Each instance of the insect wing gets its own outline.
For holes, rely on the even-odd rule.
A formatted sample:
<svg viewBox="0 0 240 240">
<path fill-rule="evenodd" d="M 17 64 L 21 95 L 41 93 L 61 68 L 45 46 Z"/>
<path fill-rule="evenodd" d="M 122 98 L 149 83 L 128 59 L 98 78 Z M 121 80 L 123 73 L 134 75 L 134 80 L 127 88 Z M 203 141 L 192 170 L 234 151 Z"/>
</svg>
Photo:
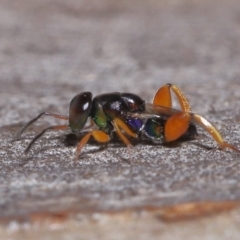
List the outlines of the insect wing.
<svg viewBox="0 0 240 240">
<path fill-rule="evenodd" d="M 166 119 L 171 116 L 175 114 L 181 112 L 178 110 L 166 107 L 160 106 L 155 105 L 150 103 L 146 103 L 145 105 L 145 109 L 143 112 L 135 113 L 128 112 L 126 113 L 128 117 L 142 119 L 157 118 L 161 118 Z"/>
</svg>

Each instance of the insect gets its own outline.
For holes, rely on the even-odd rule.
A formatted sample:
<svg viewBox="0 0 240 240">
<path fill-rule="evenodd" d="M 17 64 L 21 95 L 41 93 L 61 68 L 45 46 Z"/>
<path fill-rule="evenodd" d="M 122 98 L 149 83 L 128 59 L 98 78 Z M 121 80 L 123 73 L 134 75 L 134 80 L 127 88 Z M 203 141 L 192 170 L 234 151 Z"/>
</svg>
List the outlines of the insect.
<svg viewBox="0 0 240 240">
<path fill-rule="evenodd" d="M 78 94 L 71 100 L 69 110 L 69 116 L 61 115 L 49 112 L 43 112 L 31 120 L 14 136 L 14 140 L 19 139 L 24 131 L 31 125 L 40 118 L 45 115 L 64 120 L 68 120 L 68 124 L 62 125 L 51 126 L 45 129 L 33 138 L 24 152 L 28 152 L 34 143 L 48 130 L 63 130 L 70 128 L 72 132 L 78 134 L 83 132 L 87 132 L 78 144 L 76 151 L 76 158 L 83 147 L 88 141 L 91 136 L 97 141 L 103 143 L 107 142 L 111 139 L 113 131 L 116 131 L 121 140 L 128 146 L 131 146 L 131 144 L 123 132 L 137 139 L 137 134 L 131 131 L 127 124 L 121 119 L 121 115 L 125 115 L 122 113 L 128 111 L 129 113 L 140 112 L 144 110 L 144 101 L 137 95 L 129 93 L 120 93 L 118 92 L 99 95 L 92 99 L 92 94 L 89 92 L 85 92 Z M 93 121 L 90 127 L 84 129 L 85 124 L 89 118 Z M 110 103 L 116 103 L 114 104 L 110 105 Z"/>
<path fill-rule="evenodd" d="M 78 134 L 86 132 L 77 145 L 76 154 L 77 159 L 83 147 L 89 140 L 91 136 L 97 141 L 103 143 L 110 141 L 115 131 L 126 146 L 130 147 L 132 146 L 126 135 L 137 138 L 142 134 L 153 141 L 158 142 L 171 142 L 176 140 L 183 136 L 192 137 L 197 134 L 195 123 L 204 128 L 213 138 L 222 150 L 227 148 L 240 152 L 236 147 L 224 141 L 220 133 L 213 125 L 200 115 L 191 112 L 190 104 L 185 96 L 179 88 L 172 84 L 166 84 L 157 91 L 154 97 L 152 104 L 146 102 L 137 95 L 130 93 L 120 93 L 118 92 L 99 95 L 92 99 L 92 95 L 89 91 L 78 94 L 71 100 L 69 110 L 69 116 L 66 116 L 48 112 L 43 112 L 31 120 L 15 135 L 14 139 L 17 140 L 27 128 L 44 115 L 47 115 L 58 119 L 67 120 L 69 124 L 52 126 L 45 129 L 33 138 L 24 152 L 28 152 L 34 143 L 48 130 L 63 130 L 70 128 L 72 132 Z M 181 111 L 172 108 L 172 104 L 171 89 L 176 96 L 181 106 Z M 87 119 L 91 119 L 92 124 L 86 127 Z"/>
</svg>

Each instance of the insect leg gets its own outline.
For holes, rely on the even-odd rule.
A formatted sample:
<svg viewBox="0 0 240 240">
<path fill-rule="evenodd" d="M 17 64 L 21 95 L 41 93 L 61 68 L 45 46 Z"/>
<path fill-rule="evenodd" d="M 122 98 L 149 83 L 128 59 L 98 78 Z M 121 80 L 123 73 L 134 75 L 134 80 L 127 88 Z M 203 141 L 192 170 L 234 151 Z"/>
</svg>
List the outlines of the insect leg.
<svg viewBox="0 0 240 240">
<path fill-rule="evenodd" d="M 13 140 L 18 140 L 21 136 L 24 131 L 31 125 L 40 118 L 44 115 L 52 116 L 53 117 L 59 119 L 67 120 L 70 119 L 66 116 L 61 115 L 49 112 L 43 112 L 41 113 L 36 117 L 31 120 L 18 131 L 13 138 Z"/>
<path fill-rule="evenodd" d="M 153 104 L 158 106 L 169 107 L 167 108 L 172 108 L 172 102 L 170 88 L 168 84 L 166 85 L 165 85 L 158 90 L 155 95 L 153 100 Z"/>
<path fill-rule="evenodd" d="M 156 105 L 170 108 L 172 107 L 171 90 L 175 93 L 180 104 L 182 111 L 182 112 L 177 113 L 167 119 L 164 129 L 165 141 L 169 142 L 177 139 L 183 135 L 187 130 L 189 126 L 190 120 L 191 119 L 190 112 L 191 110 L 190 105 L 186 97 L 178 87 L 172 84 L 166 84 L 166 85 L 160 88 L 157 92 L 154 97 L 153 104 Z"/>
<path fill-rule="evenodd" d="M 218 144 L 221 149 L 223 149 L 228 148 L 238 152 L 240 152 L 240 150 L 234 146 L 224 141 L 223 138 L 219 132 L 211 123 L 201 116 L 196 114 L 191 114 L 191 116 L 192 120 L 198 124 L 206 130 L 213 138 Z"/>
<path fill-rule="evenodd" d="M 45 129 L 40 133 L 34 137 L 32 141 L 29 144 L 25 150 L 25 153 L 27 153 L 35 142 L 47 131 L 50 130 L 64 130 L 68 128 L 68 125 L 59 125 L 55 126 L 52 126 Z"/>
<path fill-rule="evenodd" d="M 173 141 L 177 139 L 183 135 L 187 130 L 189 126 L 189 124 L 191 117 L 189 113 L 180 112 L 168 118 L 165 124 L 164 129 L 165 141 L 168 142 Z"/>
<path fill-rule="evenodd" d="M 125 135 L 123 134 L 119 126 L 119 121 L 122 121 L 119 119 L 115 118 L 112 122 L 116 131 L 116 132 L 120 138 L 124 143 L 127 147 L 132 147 L 132 145 Z M 128 127 L 127 128 L 131 131 Z"/>
<path fill-rule="evenodd" d="M 77 146 L 76 153 L 75 152 L 76 160 L 80 154 L 81 151 L 84 146 L 89 140 L 92 135 L 96 141 L 104 143 L 108 142 L 110 140 L 110 136 L 104 132 L 98 130 L 94 130 L 90 132 L 85 135 L 78 144 Z"/>
<path fill-rule="evenodd" d="M 191 108 L 189 103 L 186 97 L 179 88 L 175 85 L 169 83 L 164 86 L 160 88 L 157 92 L 154 97 L 153 104 L 155 105 L 167 107 L 172 108 L 172 102 L 170 89 L 172 89 L 172 90 L 176 96 L 180 104 L 181 108 L 183 112 L 191 112 Z"/>
<path fill-rule="evenodd" d="M 191 108 L 189 103 L 186 97 L 180 89 L 175 85 L 171 84 L 167 84 L 173 91 L 177 97 L 178 100 L 180 104 L 181 108 L 183 112 L 191 112 Z"/>
<path fill-rule="evenodd" d="M 135 138 L 136 138 L 139 136 L 131 130 L 123 121 L 118 118 L 115 118 L 113 121 L 116 125 L 126 133 L 131 136 Z"/>
<path fill-rule="evenodd" d="M 191 120 L 199 125 L 205 129 L 209 133 L 222 149 L 228 148 L 238 152 L 240 152 L 236 147 L 224 141 L 221 135 L 217 129 L 209 122 L 206 119 L 199 115 L 191 113 L 190 105 L 186 97 L 182 92 L 176 85 L 171 84 L 167 84 L 159 89 L 154 98 L 154 105 L 166 106 L 167 107 L 172 107 L 171 102 L 171 97 L 170 88 L 174 92 L 181 106 L 182 112 L 174 114 L 174 115 L 167 119 L 164 130 L 165 134 L 165 141 L 169 142 L 177 139 L 187 131 L 189 124 Z"/>
</svg>

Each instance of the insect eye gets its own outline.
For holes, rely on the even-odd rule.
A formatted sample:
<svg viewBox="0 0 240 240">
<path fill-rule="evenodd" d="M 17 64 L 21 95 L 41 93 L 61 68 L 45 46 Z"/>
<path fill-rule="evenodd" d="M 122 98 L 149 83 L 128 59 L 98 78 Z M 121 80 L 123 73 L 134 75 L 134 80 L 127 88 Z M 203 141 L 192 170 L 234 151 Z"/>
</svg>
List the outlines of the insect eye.
<svg viewBox="0 0 240 240">
<path fill-rule="evenodd" d="M 75 132 L 79 132 L 84 126 L 89 116 L 91 110 L 92 104 L 92 94 L 89 92 L 84 92 L 77 95 L 72 99 L 70 103 L 69 116 L 69 125 L 72 131 Z"/>
</svg>

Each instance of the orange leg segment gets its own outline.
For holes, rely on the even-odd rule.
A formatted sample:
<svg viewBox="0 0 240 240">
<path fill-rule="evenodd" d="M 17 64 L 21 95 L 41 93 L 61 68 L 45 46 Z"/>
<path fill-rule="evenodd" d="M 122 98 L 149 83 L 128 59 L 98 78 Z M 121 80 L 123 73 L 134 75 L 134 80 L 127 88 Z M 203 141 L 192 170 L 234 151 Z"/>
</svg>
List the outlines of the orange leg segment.
<svg viewBox="0 0 240 240">
<path fill-rule="evenodd" d="M 169 142 L 177 139 L 183 135 L 187 130 L 189 126 L 190 119 L 191 117 L 189 113 L 180 112 L 170 117 L 167 121 L 164 128 L 165 136 L 165 141 Z"/>
<path fill-rule="evenodd" d="M 131 136 L 135 138 L 137 138 L 137 134 L 133 132 L 132 131 L 123 121 L 118 118 L 116 118 L 112 121 L 117 125 L 126 133 Z"/>
<path fill-rule="evenodd" d="M 76 159 L 77 159 L 81 151 L 84 146 L 89 140 L 92 135 L 96 141 L 104 143 L 108 142 L 110 140 L 110 136 L 104 132 L 98 130 L 95 130 L 91 131 L 92 132 L 86 134 L 81 140 L 78 144 L 77 146 L 76 153 Z"/>
<path fill-rule="evenodd" d="M 192 117 L 193 121 L 197 123 L 205 129 L 214 139 L 218 144 L 221 149 L 223 149 L 228 148 L 238 152 L 240 152 L 240 150 L 234 146 L 224 141 L 221 135 L 217 129 L 209 122 L 204 118 L 201 116 L 196 114 L 192 114 Z"/>
<path fill-rule="evenodd" d="M 160 88 L 157 92 L 154 97 L 153 104 L 159 106 L 171 108 L 172 107 L 171 92 L 170 90 L 172 90 L 176 96 L 180 104 L 182 112 L 177 113 L 167 119 L 164 130 L 165 132 L 165 140 L 168 142 L 175 140 L 182 136 L 187 130 L 191 121 L 197 123 L 202 127 L 209 133 L 222 149 L 228 148 L 238 152 L 240 152 L 236 147 L 224 141 L 221 135 L 217 129 L 210 123 L 204 118 L 199 115 L 191 113 L 190 105 L 186 97 L 182 92 L 176 85 L 171 84 L 167 84 Z"/>
<path fill-rule="evenodd" d="M 124 135 L 119 127 L 118 123 L 120 123 L 118 122 L 122 120 L 116 118 L 112 121 L 114 126 L 114 127 L 116 131 L 116 132 L 120 138 L 124 143 L 127 147 L 132 147 L 132 145 L 125 135 Z"/>
<path fill-rule="evenodd" d="M 170 88 L 168 85 L 164 85 L 166 86 L 161 87 L 156 93 L 154 97 L 153 102 L 154 105 L 166 107 L 171 108 L 172 106 L 172 101 L 171 97 Z"/>
<path fill-rule="evenodd" d="M 165 140 L 168 142 L 175 140 L 182 136 L 187 130 L 189 126 L 189 123 L 191 118 L 190 114 L 191 110 L 190 105 L 186 97 L 182 92 L 176 85 L 170 84 L 166 84 L 166 85 L 160 88 L 157 92 L 154 97 L 153 104 L 156 105 L 170 108 L 172 107 L 171 90 L 173 91 L 177 98 L 181 107 L 182 112 L 176 114 L 167 119 L 167 121 L 164 128 L 165 136 Z"/>
<path fill-rule="evenodd" d="M 169 85 L 177 97 L 179 101 L 181 108 L 183 112 L 191 112 L 191 108 L 189 103 L 186 97 L 179 88 L 175 85 L 171 84 L 166 84 Z"/>
<path fill-rule="evenodd" d="M 172 90 L 176 96 L 180 104 L 181 108 L 183 112 L 190 112 L 191 110 L 190 105 L 186 97 L 182 92 L 176 85 L 170 84 L 166 84 L 166 85 L 160 88 L 157 92 L 154 97 L 153 104 L 155 105 L 167 107 L 171 108 L 172 106 L 172 102 L 170 89 L 172 89 Z"/>
</svg>

